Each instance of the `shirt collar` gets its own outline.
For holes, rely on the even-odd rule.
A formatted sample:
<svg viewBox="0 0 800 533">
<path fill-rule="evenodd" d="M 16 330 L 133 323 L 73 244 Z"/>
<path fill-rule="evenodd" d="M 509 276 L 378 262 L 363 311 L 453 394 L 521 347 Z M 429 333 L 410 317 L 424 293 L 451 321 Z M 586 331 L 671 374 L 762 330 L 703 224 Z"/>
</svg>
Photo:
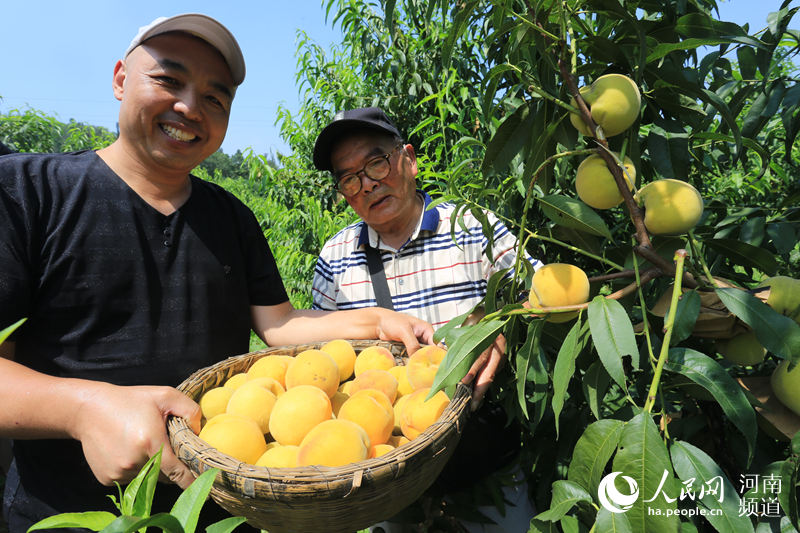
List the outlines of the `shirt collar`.
<svg viewBox="0 0 800 533">
<path fill-rule="evenodd" d="M 421 231 L 436 231 L 438 227 L 440 219 L 438 209 L 427 209 L 432 200 L 428 194 L 418 188 L 416 193 L 423 198 L 423 208 L 421 216 L 421 221 L 418 222 L 416 229 L 409 240 L 415 240 Z M 358 242 L 358 247 L 370 245 L 374 247 L 378 244 L 378 235 L 375 231 L 362 221 Z"/>
</svg>

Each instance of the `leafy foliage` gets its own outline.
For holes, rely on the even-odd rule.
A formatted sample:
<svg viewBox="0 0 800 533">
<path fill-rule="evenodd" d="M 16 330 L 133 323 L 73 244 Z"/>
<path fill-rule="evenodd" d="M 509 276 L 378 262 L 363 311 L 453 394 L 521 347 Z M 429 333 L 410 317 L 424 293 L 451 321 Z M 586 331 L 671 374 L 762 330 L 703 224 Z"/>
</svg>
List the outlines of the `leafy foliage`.
<svg viewBox="0 0 800 533">
<path fill-rule="evenodd" d="M 178 498 L 169 513 L 164 512 L 151 515 L 151 509 L 160 470 L 161 454 L 160 449 L 142 468 L 138 475 L 128 484 L 124 491 L 117 483 L 120 498 L 110 497 L 119 511 L 119 516 L 103 511 L 93 511 L 57 514 L 44 519 L 31 526 L 30 531 L 60 528 L 84 528 L 105 533 L 133 533 L 151 527 L 172 533 L 194 533 L 201 510 L 207 499 L 218 470 L 212 469 L 205 471 L 186 488 Z M 208 527 L 217 533 L 229 533 L 246 520 L 242 517 L 230 517 Z"/>
<path fill-rule="evenodd" d="M 491 209 L 519 235 L 520 248 L 545 261 L 573 263 L 590 272 L 594 298 L 573 324 L 545 322 L 517 304 L 519 291 L 530 286 L 530 270 L 521 263 L 512 279 L 489 281 L 485 318 L 475 326 L 460 327 L 461 316 L 437 333 L 451 346 L 436 384 L 445 389 L 457 381 L 488 340 L 500 330 L 507 338 L 509 363 L 495 379 L 491 400 L 522 422 L 522 464 L 539 514 L 531 523 L 531 531 L 618 528 L 623 531 L 693 530 L 745 531 L 777 525 L 778 517 L 740 515 L 745 496 L 733 486 L 743 474 L 785 470 L 781 527 L 797 527 L 796 454 L 757 426 L 753 400 L 736 382 L 742 376 L 768 376 L 780 358 L 800 358 L 795 343 L 800 327 L 775 313 L 748 292 L 769 274 L 800 276 L 798 149 L 800 93 L 793 59 L 798 55 L 800 32 L 788 28 L 797 10 L 786 2 L 757 30 L 716 19 L 716 1 L 620 2 L 616 0 L 467 0 L 459 2 L 408 0 L 325 0 L 327 17 L 342 28 L 345 40 L 328 55 L 301 33 L 298 49 L 298 82 L 305 104 L 296 115 L 282 111 L 282 132 L 296 152 L 286 159 L 306 162 L 318 130 L 340 108 L 381 105 L 416 146 L 420 167 L 419 182 L 434 197 L 456 202 L 461 210 Z M 685 179 L 701 192 L 705 202 L 702 222 L 687 235 L 649 236 L 629 206 L 595 212 L 577 199 L 573 186 L 577 165 L 599 144 L 577 133 L 568 119 L 578 87 L 611 72 L 629 75 L 642 90 L 643 104 L 638 120 L 628 131 L 607 140 L 608 149 L 630 156 L 637 169 L 637 187 L 661 178 Z M 648 497 L 661 486 L 662 494 L 677 497 L 692 478 L 697 484 L 719 475 L 726 501 L 655 501 L 651 505 L 664 511 L 688 506 L 724 506 L 722 518 L 648 516 L 642 497 L 623 517 L 600 505 L 598 487 L 605 473 L 623 470 Z M 771 355 L 753 368 L 733 365 L 716 352 L 714 339 L 696 333 L 708 315 L 708 298 L 721 302 L 731 324 L 752 328 Z M 650 312 L 657 300 L 673 294 L 667 315 Z M 688 257 L 676 261 L 675 250 L 688 250 Z M 734 287 L 715 290 L 719 279 Z"/>
<path fill-rule="evenodd" d="M 72 120 L 68 123 L 64 123 L 40 111 L 32 109 L 13 110 L 6 114 L 0 116 L 0 140 L 11 149 L 20 152 L 65 152 L 86 149 L 98 149 L 108 145 L 116 139 L 116 135 L 110 132 L 105 127 L 91 126 Z"/>
</svg>

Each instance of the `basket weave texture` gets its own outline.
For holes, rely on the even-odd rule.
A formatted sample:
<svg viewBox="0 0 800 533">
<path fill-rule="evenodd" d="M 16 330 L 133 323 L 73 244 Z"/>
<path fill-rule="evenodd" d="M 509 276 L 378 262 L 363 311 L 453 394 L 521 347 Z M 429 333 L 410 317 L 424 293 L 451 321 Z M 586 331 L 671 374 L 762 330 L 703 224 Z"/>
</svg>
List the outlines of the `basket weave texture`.
<svg viewBox="0 0 800 533">
<path fill-rule="evenodd" d="M 220 469 L 211 491 L 211 497 L 233 515 L 246 517 L 251 525 L 272 533 L 353 532 L 389 518 L 416 500 L 435 480 L 454 451 L 468 417 L 471 388 L 459 384 L 453 397 L 439 420 L 415 439 L 380 457 L 338 467 L 311 466 L 294 468 L 266 468 L 246 464 L 216 450 L 197 437 L 183 418 L 170 417 L 167 424 L 171 446 L 178 457 L 197 475 L 211 468 Z M 221 385 L 234 374 L 246 371 L 256 360 L 267 355 L 296 355 L 307 349 L 319 349 L 324 343 L 307 344 L 277 347 L 232 357 L 195 372 L 177 387 L 196 402 L 205 391 Z M 379 345 L 390 349 L 399 365 L 405 364 L 407 354 L 401 343 L 350 340 L 357 353 L 370 346 Z"/>
</svg>

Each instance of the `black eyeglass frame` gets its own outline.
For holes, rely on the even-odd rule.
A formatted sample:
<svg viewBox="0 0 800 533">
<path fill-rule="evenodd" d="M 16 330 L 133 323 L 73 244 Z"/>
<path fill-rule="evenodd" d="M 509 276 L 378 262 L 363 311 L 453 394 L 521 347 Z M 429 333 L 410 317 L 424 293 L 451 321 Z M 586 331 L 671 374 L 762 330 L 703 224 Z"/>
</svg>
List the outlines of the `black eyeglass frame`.
<svg viewBox="0 0 800 533">
<path fill-rule="evenodd" d="M 340 193 L 346 197 L 350 197 L 354 196 L 360 192 L 362 188 L 362 174 L 374 181 L 380 181 L 386 178 L 391 172 L 391 156 L 400 148 L 405 148 L 405 142 L 400 142 L 390 151 L 384 154 L 372 158 L 367 161 L 361 169 L 355 172 L 349 173 L 337 179 L 336 188 Z M 368 167 L 380 160 L 386 161 L 386 169 L 382 176 L 372 175 L 367 171 Z M 342 184 L 346 183 L 358 183 L 358 188 L 349 194 L 343 189 L 347 188 Z"/>
</svg>

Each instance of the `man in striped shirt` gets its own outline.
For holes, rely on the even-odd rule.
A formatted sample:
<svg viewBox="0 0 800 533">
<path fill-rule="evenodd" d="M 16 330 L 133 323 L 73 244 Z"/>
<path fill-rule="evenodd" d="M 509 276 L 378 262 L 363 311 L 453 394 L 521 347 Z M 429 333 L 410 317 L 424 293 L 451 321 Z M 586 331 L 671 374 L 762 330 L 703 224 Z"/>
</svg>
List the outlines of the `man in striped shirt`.
<svg viewBox="0 0 800 533">
<path fill-rule="evenodd" d="M 336 310 L 378 306 L 365 252 L 371 247 L 379 251 L 394 309 L 428 321 L 436 328 L 475 307 L 485 295 L 488 278 L 497 271 L 513 267 L 516 260 L 516 238 L 492 213 L 486 213 L 493 229 L 491 256 L 487 251 L 489 240 L 483 233 L 481 223 L 468 211 L 458 215 L 462 219 L 453 225 L 454 204 L 442 203 L 428 209 L 432 198 L 416 188 L 417 163 L 413 145 L 404 143 L 397 128 L 380 108 L 360 108 L 339 113 L 320 134 L 314 147 L 314 163 L 317 169 L 331 171 L 339 191 L 362 220 L 336 233 L 323 247 L 316 266 L 312 290 L 315 309 Z M 478 375 L 474 392 L 475 404 L 480 401 L 503 357 L 503 346 L 496 346 L 477 361 L 466 377 L 467 382 Z M 542 264 L 527 257 L 535 269 Z"/>
<path fill-rule="evenodd" d="M 491 248 L 480 221 L 468 211 L 459 213 L 460 220 L 454 222 L 455 205 L 443 202 L 430 208 L 431 198 L 416 187 L 417 164 L 414 147 L 404 142 L 397 128 L 381 109 L 372 107 L 340 112 L 322 131 L 316 141 L 313 155 L 316 168 L 332 172 L 337 188 L 362 220 L 341 230 L 324 245 L 316 265 L 312 290 L 315 309 L 332 310 L 380 306 L 368 263 L 368 250 L 376 250 L 386 278 L 391 306 L 396 310 L 427 320 L 435 329 L 476 307 L 486 294 L 488 280 L 495 272 L 515 267 L 517 239 L 492 213 L 485 213 L 493 230 Z M 473 408 L 477 408 L 505 355 L 505 341 L 502 336 L 478 359 L 463 380 L 466 384 L 474 380 Z M 518 498 L 518 526 L 527 528 L 531 510 L 523 498 Z M 482 461 L 490 464 L 489 450 L 484 446 Z M 526 255 L 526 259 L 537 269 L 542 264 Z"/>
</svg>

